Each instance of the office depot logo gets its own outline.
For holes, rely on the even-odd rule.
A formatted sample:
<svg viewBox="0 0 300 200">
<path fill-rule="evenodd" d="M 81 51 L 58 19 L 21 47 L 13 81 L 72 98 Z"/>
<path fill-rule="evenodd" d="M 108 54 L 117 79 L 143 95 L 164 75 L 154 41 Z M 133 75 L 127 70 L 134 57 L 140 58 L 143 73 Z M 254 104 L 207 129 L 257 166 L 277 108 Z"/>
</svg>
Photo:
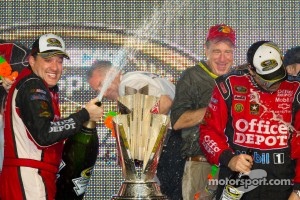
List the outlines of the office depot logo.
<svg viewBox="0 0 300 200">
<path fill-rule="evenodd" d="M 211 139 L 209 135 L 207 135 L 204 137 L 204 141 L 202 143 L 203 146 L 209 154 L 215 155 L 215 153 L 220 151 L 220 148 L 218 147 L 216 142 L 212 139 Z"/>
<path fill-rule="evenodd" d="M 254 148 L 266 149 L 270 149 L 270 147 L 277 149 L 283 148 L 287 147 L 287 143 L 289 135 L 288 132 L 288 128 L 286 124 L 272 121 L 264 120 L 253 119 L 249 122 L 244 119 L 240 119 L 235 122 L 236 133 L 235 131 L 234 136 L 234 143 L 240 145 L 247 147 L 250 146 Z"/>
</svg>

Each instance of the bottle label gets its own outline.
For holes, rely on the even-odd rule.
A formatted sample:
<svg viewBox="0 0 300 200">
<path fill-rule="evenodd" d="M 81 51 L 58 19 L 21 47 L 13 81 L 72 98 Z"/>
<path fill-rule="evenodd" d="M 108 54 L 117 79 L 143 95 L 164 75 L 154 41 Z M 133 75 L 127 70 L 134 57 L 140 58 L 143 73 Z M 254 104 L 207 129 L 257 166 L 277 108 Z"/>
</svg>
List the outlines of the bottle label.
<svg viewBox="0 0 300 200">
<path fill-rule="evenodd" d="M 94 167 L 91 167 L 86 169 L 81 172 L 81 177 L 75 178 L 76 179 L 72 179 L 73 184 L 74 182 L 75 187 L 73 189 L 77 196 L 79 196 L 85 193 L 86 190 L 91 176 L 91 172 L 93 168 Z"/>
<path fill-rule="evenodd" d="M 83 126 L 81 132 L 82 133 L 86 135 L 94 135 L 92 134 L 97 133 L 96 129 L 95 128 L 93 129 L 88 128 Z"/>
<path fill-rule="evenodd" d="M 222 200 L 240 200 L 244 192 L 239 190 L 236 188 L 230 185 L 226 185 L 223 191 L 223 193 L 221 199 Z"/>
</svg>

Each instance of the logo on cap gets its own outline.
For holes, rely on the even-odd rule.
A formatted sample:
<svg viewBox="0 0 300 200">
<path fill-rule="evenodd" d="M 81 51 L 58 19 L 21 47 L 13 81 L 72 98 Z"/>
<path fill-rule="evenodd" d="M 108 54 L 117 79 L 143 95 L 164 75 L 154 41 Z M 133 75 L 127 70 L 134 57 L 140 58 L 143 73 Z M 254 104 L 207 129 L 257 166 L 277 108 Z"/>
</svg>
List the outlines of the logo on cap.
<svg viewBox="0 0 300 200">
<path fill-rule="evenodd" d="M 225 25 L 223 25 L 219 27 L 218 30 L 220 32 L 226 33 L 230 33 L 231 32 L 231 28 Z"/>
<path fill-rule="evenodd" d="M 278 62 L 276 60 L 272 59 L 273 60 L 268 60 L 264 61 L 261 63 L 262 69 L 262 71 L 268 71 L 278 66 Z"/>
<path fill-rule="evenodd" d="M 48 38 L 47 41 L 48 45 L 47 43 L 47 47 L 57 47 L 62 48 L 62 45 L 60 41 L 55 38 Z"/>
<path fill-rule="evenodd" d="M 207 41 L 212 40 L 216 38 L 226 39 L 230 40 L 235 46 L 235 33 L 233 29 L 229 26 L 224 24 L 217 24 L 219 25 L 211 26 L 209 30 L 206 39 Z"/>
</svg>

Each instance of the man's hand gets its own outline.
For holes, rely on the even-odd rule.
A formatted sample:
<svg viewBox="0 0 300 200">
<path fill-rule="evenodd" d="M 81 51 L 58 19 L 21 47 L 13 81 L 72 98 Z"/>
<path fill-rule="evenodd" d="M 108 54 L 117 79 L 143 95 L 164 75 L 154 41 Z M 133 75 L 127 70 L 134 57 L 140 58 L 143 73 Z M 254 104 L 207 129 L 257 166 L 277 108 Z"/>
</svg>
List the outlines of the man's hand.
<svg viewBox="0 0 300 200">
<path fill-rule="evenodd" d="M 161 95 L 160 97 L 159 112 L 161 114 L 165 114 L 166 116 L 169 112 L 172 105 L 172 100 L 169 95 Z"/>
<path fill-rule="evenodd" d="M 101 117 L 102 119 L 103 113 L 103 108 L 102 106 L 100 107 L 95 104 L 100 101 L 97 99 L 99 98 L 95 98 L 93 99 L 85 105 L 85 109 L 88 111 L 90 118 L 91 121 L 100 121 Z"/>
<path fill-rule="evenodd" d="M 6 77 L 2 77 L 2 85 L 6 91 L 7 92 L 8 92 L 15 80 L 14 79 L 12 80 Z"/>
<path fill-rule="evenodd" d="M 176 130 L 182 129 L 184 128 L 188 128 L 192 127 L 196 125 L 199 125 L 204 116 L 206 111 L 206 107 L 204 108 L 200 108 L 196 110 L 188 110 L 183 113 L 176 122 L 173 126 L 173 129 Z"/>
<path fill-rule="evenodd" d="M 300 200 L 299 196 L 294 192 L 292 192 L 288 199 L 289 200 Z"/>
<path fill-rule="evenodd" d="M 253 160 L 252 156 L 245 154 L 241 154 L 233 157 L 229 162 L 228 167 L 233 171 L 245 173 L 249 172 L 251 169 L 253 164 Z"/>
</svg>

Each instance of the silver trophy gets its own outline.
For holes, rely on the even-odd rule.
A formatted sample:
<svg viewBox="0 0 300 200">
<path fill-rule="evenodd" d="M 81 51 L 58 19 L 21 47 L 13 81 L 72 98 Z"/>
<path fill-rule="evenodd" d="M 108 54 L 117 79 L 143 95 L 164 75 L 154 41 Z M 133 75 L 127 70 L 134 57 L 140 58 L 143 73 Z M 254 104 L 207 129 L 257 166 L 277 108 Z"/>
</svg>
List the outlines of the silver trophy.
<svg viewBox="0 0 300 200">
<path fill-rule="evenodd" d="M 162 145 L 165 137 L 170 119 L 167 115 L 157 114 L 152 114 L 151 110 L 158 102 L 158 98 L 151 96 L 138 93 L 133 95 L 127 95 L 123 96 L 118 99 L 118 106 L 120 114 L 114 117 L 114 127 L 116 131 L 116 139 L 119 159 L 119 163 L 122 168 L 122 172 L 124 180 L 117 195 L 113 196 L 112 199 L 149 199 L 154 200 L 167 199 L 167 197 L 162 194 L 159 187 L 154 179 L 159 158 L 162 149 Z"/>
</svg>

